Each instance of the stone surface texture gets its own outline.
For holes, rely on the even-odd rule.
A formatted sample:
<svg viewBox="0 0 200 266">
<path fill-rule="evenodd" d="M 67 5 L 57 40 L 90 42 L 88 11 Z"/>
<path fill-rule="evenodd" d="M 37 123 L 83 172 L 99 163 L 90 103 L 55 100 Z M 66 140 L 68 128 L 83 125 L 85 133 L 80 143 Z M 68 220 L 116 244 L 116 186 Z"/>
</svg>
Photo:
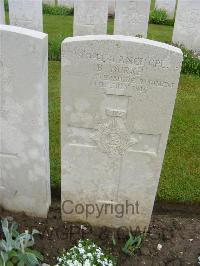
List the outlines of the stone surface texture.
<svg viewBox="0 0 200 266">
<path fill-rule="evenodd" d="M 196 0 L 179 0 L 178 3 L 175 23 L 173 35 L 173 42 L 176 43 L 184 45 L 185 47 L 194 51 L 200 54 L 200 1 Z"/>
<path fill-rule="evenodd" d="M 43 4 L 52 5 L 50 6 L 55 6 L 56 0 L 43 0 L 43 2 L 42 0 Z"/>
<path fill-rule="evenodd" d="M 4 4 L 4 0 L 0 0 L 0 24 L 5 24 L 5 15 Z"/>
<path fill-rule="evenodd" d="M 169 18 L 174 18 L 176 4 L 176 0 L 156 0 L 156 1 L 155 5 L 156 9 L 162 9 L 166 10 Z"/>
<path fill-rule="evenodd" d="M 42 0 L 9 0 L 9 12 L 10 24 L 16 26 L 39 31 L 43 32 L 43 23 L 42 4 Z"/>
<path fill-rule="evenodd" d="M 91 35 L 106 34 L 107 32 L 108 9 L 108 1 L 106 0 L 75 0 L 74 3 L 74 21 L 73 34 L 74 36 Z"/>
<path fill-rule="evenodd" d="M 48 38 L 46 34 L 22 28 L 11 26 L 1 25 L 0 28 L 0 118 L 0 205 L 7 209 L 16 212 L 23 211 L 29 215 L 41 217 L 46 217 L 50 203 L 50 181 L 49 158 L 48 108 Z"/>
<path fill-rule="evenodd" d="M 147 38 L 148 25 L 150 8 L 150 0 L 116 0 L 115 18 L 114 29 L 114 34 L 119 35 L 138 36 Z"/>
<path fill-rule="evenodd" d="M 58 2 L 57 2 L 59 6 L 66 6 L 70 8 L 73 8 L 74 6 L 74 0 L 58 0 Z"/>
<path fill-rule="evenodd" d="M 113 36 L 104 35 L 66 38 L 62 44 L 62 66 L 61 81 L 62 91 L 61 95 L 62 107 L 61 115 L 62 169 L 62 216 L 64 220 L 89 222 L 94 225 L 102 225 L 115 227 L 126 226 L 139 226 L 141 230 L 149 225 L 153 206 L 158 184 L 169 131 L 176 95 L 182 60 L 182 53 L 180 49 L 169 45 L 144 39 L 126 36 Z M 88 207 L 91 214 L 87 214 L 83 209 Z M 119 213 L 124 207 L 124 213 L 121 218 Z M 135 204 L 135 209 L 127 204 Z M 102 211 L 99 216 L 97 208 Z"/>
<path fill-rule="evenodd" d="M 114 15 L 115 13 L 115 4 L 116 0 L 108 0 L 108 11 L 109 15 Z"/>
</svg>

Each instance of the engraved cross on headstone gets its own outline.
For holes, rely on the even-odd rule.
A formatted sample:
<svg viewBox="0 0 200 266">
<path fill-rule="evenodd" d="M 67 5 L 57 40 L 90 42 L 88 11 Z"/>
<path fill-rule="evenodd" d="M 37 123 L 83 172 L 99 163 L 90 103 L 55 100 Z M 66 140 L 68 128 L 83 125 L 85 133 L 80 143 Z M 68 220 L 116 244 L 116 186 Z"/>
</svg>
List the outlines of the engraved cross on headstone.
<svg viewBox="0 0 200 266">
<path fill-rule="evenodd" d="M 99 148 L 102 152 L 107 154 L 110 157 L 122 157 L 127 152 L 147 153 L 153 156 L 156 156 L 160 138 L 160 134 L 148 134 L 135 132 L 131 132 L 126 128 L 127 113 L 130 95 L 129 96 L 125 95 L 121 92 L 113 91 L 109 89 L 105 93 L 108 98 L 107 106 L 105 106 L 105 110 L 106 118 L 102 121 L 96 122 L 95 128 L 89 127 L 85 127 L 75 126 L 70 123 L 69 128 L 71 130 L 72 142 L 68 144 L 71 146 L 79 146 L 91 148 Z"/>
</svg>

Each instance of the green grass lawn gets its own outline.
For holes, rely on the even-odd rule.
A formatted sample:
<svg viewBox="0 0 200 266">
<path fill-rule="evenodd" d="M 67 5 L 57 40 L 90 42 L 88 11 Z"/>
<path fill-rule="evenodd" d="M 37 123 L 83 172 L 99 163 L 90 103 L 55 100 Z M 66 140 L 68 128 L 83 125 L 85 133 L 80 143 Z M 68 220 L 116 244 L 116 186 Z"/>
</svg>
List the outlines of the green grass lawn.
<svg viewBox="0 0 200 266">
<path fill-rule="evenodd" d="M 181 78 L 175 107 L 171 129 L 160 182 L 157 198 L 161 200 L 188 201 L 200 201 L 200 156 L 200 138 L 199 125 L 200 119 L 199 115 L 200 111 L 200 88 L 200 77 L 189 75 L 182 75 Z M 60 103 L 60 62 L 53 62 L 49 62 L 49 106 L 50 128 L 50 144 L 51 166 L 51 179 L 54 190 L 59 190 L 60 186 Z"/>
<path fill-rule="evenodd" d="M 62 36 L 63 38 L 68 37 L 73 35 L 73 16 L 62 16 L 48 15 L 44 15 L 44 32 L 48 33 L 49 37 L 49 41 L 51 41 L 59 36 Z M 149 25 L 148 34 L 148 38 L 156 40 L 161 41 L 171 42 L 172 33 L 173 31 L 173 27 L 169 26 L 161 25 L 157 25 L 151 24 Z M 108 26 L 108 33 L 111 34 L 113 33 L 113 27 L 114 21 L 113 19 L 109 19 Z"/>
</svg>

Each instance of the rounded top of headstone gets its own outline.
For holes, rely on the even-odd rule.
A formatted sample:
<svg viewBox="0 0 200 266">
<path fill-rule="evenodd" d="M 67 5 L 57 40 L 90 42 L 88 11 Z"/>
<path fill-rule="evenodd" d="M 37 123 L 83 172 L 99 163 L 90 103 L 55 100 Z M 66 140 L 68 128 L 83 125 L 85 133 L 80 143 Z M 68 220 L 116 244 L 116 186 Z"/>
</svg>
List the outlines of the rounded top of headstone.
<svg viewBox="0 0 200 266">
<path fill-rule="evenodd" d="M 147 45 L 165 49 L 169 50 L 169 51 L 178 53 L 182 55 L 183 54 L 180 48 L 164 43 L 147 39 L 143 38 L 129 36 L 119 35 L 87 35 L 85 36 L 81 36 L 69 37 L 65 39 L 62 43 L 62 45 L 66 43 L 76 42 L 87 41 L 116 41 L 131 42 L 131 43 Z"/>
<path fill-rule="evenodd" d="M 48 35 L 42 32 L 28 29 L 20 27 L 13 26 L 9 25 L 0 25 L 0 31 L 4 31 L 9 32 L 20 34 L 28 36 L 35 38 L 42 39 L 46 38 Z"/>
</svg>

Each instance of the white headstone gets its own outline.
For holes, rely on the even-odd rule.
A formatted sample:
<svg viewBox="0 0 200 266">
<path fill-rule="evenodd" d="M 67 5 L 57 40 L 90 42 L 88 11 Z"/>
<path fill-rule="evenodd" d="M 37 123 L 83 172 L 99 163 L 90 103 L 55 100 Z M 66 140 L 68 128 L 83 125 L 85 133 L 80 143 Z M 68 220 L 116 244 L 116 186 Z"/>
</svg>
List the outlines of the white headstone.
<svg viewBox="0 0 200 266">
<path fill-rule="evenodd" d="M 4 4 L 4 0 L 0 0 L 0 24 L 5 24 L 5 15 Z"/>
<path fill-rule="evenodd" d="M 156 9 L 161 9 L 166 10 L 169 18 L 174 18 L 174 16 L 176 5 L 176 0 L 156 0 L 156 1 L 155 5 Z"/>
<path fill-rule="evenodd" d="M 150 7 L 150 0 L 116 0 L 115 18 L 114 29 L 114 34 L 119 35 L 117 34 L 124 35 L 147 37 L 148 26 Z"/>
<path fill-rule="evenodd" d="M 58 5 L 61 6 L 65 6 L 71 8 L 75 7 L 74 6 L 74 0 L 57 0 Z"/>
<path fill-rule="evenodd" d="M 28 214 L 40 217 L 46 217 L 50 203 L 50 184 L 48 128 L 48 38 L 46 34 L 18 27 L 1 25 L 0 28 L 0 38 L 1 42 L 0 51 L 0 140 L 0 205 L 9 210 L 14 211 L 23 211 Z"/>
<path fill-rule="evenodd" d="M 175 100 L 181 67 L 182 59 L 182 53 L 180 49 L 169 45 L 148 40 L 126 36 L 91 36 L 68 38 L 62 43 L 62 97 L 61 134 L 62 146 L 62 216 L 64 220 L 73 220 L 86 221 L 95 225 L 102 225 L 118 227 L 123 226 L 139 226 L 141 230 L 149 225 L 167 141 Z M 125 209 L 122 217 L 118 217 L 121 209 Z M 136 209 L 133 215 L 133 205 Z M 97 211 L 101 209 L 101 215 Z M 85 209 L 89 209 L 87 214 Z"/>
<path fill-rule="evenodd" d="M 43 25 L 42 4 L 42 0 L 9 0 L 9 12 L 10 24 L 16 26 L 23 27 L 29 29 L 40 31 L 43 31 Z"/>
<path fill-rule="evenodd" d="M 56 2 L 56 0 L 43 0 L 43 4 L 54 6 Z"/>
<path fill-rule="evenodd" d="M 114 15 L 115 13 L 115 0 L 108 0 L 108 11 L 109 15 Z"/>
<path fill-rule="evenodd" d="M 87 35 L 91 35 L 106 34 L 107 32 L 108 9 L 108 0 L 75 0 L 74 5 L 74 18 L 73 35 L 76 36 Z"/>
<path fill-rule="evenodd" d="M 173 43 L 177 44 L 181 44 L 185 46 L 185 47 L 194 51 L 200 53 L 200 1 L 196 0 L 179 0 L 178 3 L 175 23 L 173 35 Z"/>
</svg>

